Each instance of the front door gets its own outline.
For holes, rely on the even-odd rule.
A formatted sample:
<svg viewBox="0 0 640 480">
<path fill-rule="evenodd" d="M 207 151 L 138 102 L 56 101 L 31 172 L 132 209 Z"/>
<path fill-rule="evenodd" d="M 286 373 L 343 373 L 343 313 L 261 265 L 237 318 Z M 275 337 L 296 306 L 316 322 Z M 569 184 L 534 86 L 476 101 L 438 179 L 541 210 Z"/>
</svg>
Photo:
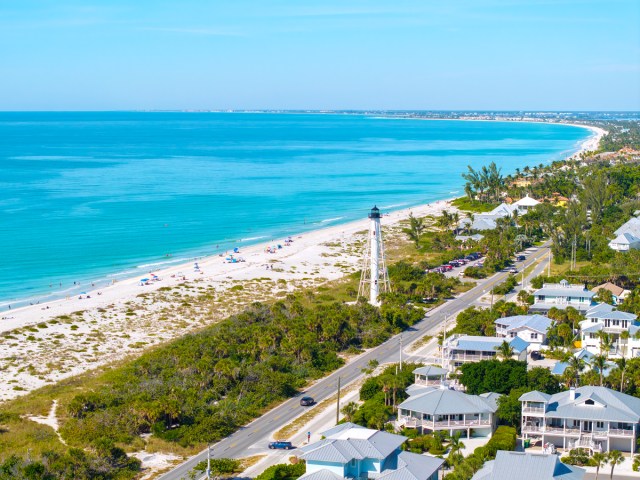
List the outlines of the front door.
<svg viewBox="0 0 640 480">
<path fill-rule="evenodd" d="M 593 427 L 592 426 L 592 421 L 583 421 L 583 426 L 582 430 L 586 432 L 592 432 Z"/>
</svg>

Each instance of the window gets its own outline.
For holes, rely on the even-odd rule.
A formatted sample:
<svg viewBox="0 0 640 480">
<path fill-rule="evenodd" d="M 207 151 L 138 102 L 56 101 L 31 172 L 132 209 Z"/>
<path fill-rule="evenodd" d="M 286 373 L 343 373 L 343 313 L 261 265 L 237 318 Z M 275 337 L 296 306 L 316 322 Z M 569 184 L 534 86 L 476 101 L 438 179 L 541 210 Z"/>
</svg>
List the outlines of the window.
<svg viewBox="0 0 640 480">
<path fill-rule="evenodd" d="M 543 301 L 545 300 L 545 296 L 543 295 L 538 295 L 538 299 L 539 301 Z"/>
<path fill-rule="evenodd" d="M 604 427 L 604 422 L 602 421 L 597 421 L 596 424 L 596 428 L 601 429 L 605 428 Z"/>
<path fill-rule="evenodd" d="M 583 403 L 586 405 L 595 405 L 595 403 L 592 399 L 588 399 Z"/>
<path fill-rule="evenodd" d="M 515 338 L 516 336 L 516 332 L 510 332 L 510 336 L 511 338 Z"/>
<path fill-rule="evenodd" d="M 573 420 L 573 427 L 577 427 L 576 428 L 580 427 L 580 420 Z"/>
<path fill-rule="evenodd" d="M 594 339 L 596 338 L 596 334 L 592 333 L 590 333 L 589 336 L 590 339 Z"/>
<path fill-rule="evenodd" d="M 531 339 L 536 339 L 538 338 L 538 334 L 536 333 L 531 333 Z"/>
<path fill-rule="evenodd" d="M 357 460 L 353 459 L 351 461 L 351 466 L 354 467 L 356 466 L 356 461 Z"/>
</svg>

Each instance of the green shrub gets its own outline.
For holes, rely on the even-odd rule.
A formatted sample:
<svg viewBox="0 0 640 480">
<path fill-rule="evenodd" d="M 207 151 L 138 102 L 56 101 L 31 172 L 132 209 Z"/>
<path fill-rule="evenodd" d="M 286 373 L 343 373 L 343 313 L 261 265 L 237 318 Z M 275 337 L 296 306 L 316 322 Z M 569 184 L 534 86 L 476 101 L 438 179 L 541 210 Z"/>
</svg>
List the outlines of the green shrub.
<svg viewBox="0 0 640 480">
<path fill-rule="evenodd" d="M 256 480 L 295 480 L 304 474 L 306 470 L 306 465 L 303 461 L 294 465 L 282 464 L 274 465 L 268 468 L 261 474 L 256 477 Z"/>
</svg>

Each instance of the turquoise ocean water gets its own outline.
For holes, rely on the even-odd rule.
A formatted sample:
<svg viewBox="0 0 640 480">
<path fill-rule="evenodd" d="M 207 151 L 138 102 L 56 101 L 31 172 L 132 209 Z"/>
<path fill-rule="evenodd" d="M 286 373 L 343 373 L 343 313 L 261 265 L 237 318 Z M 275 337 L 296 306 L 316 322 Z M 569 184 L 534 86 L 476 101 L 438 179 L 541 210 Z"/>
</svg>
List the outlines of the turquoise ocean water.
<svg viewBox="0 0 640 480">
<path fill-rule="evenodd" d="M 216 244 L 222 250 L 362 218 L 374 204 L 388 211 L 463 194 L 461 174 L 469 164 L 478 167 L 494 160 L 505 172 L 562 158 L 575 151 L 590 134 L 580 127 L 544 124 L 386 119 L 353 115 L 217 113 L 24 113 L 0 113 L 0 308 L 67 295 L 119 278 L 135 276 L 196 256 L 216 253 Z"/>
</svg>

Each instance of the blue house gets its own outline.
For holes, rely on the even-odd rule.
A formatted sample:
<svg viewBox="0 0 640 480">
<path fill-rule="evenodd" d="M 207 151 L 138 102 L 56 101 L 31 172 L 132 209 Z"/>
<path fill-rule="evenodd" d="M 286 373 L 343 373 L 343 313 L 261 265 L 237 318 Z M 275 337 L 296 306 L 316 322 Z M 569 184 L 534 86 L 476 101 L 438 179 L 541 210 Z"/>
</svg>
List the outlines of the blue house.
<svg viewBox="0 0 640 480">
<path fill-rule="evenodd" d="M 306 472 L 299 480 L 377 479 L 392 480 L 437 480 L 439 471 L 444 461 L 438 458 L 402 451 L 401 447 L 408 438 L 403 436 L 366 428 L 350 423 L 344 423 L 322 433 L 324 439 L 301 448 L 298 457 L 306 461 Z"/>
</svg>

